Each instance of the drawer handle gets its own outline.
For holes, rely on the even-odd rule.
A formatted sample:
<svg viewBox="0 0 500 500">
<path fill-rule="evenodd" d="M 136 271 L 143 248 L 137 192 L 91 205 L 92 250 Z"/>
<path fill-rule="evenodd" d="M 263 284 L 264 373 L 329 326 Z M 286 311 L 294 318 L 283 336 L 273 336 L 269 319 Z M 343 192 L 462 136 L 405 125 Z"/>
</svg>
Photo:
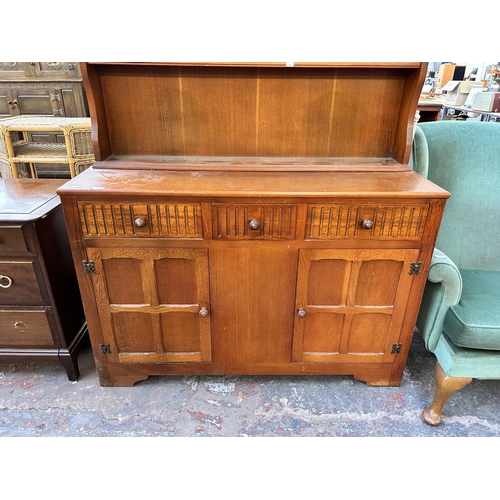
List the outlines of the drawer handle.
<svg viewBox="0 0 500 500">
<path fill-rule="evenodd" d="M 373 228 L 374 224 L 374 223 L 372 220 L 368 219 L 363 219 L 362 224 L 363 229 L 367 229 L 368 230 Z"/>
<path fill-rule="evenodd" d="M 202 307 L 199 312 L 199 315 L 202 317 L 207 317 L 209 315 L 209 311 L 208 311 L 207 307 Z"/>
<path fill-rule="evenodd" d="M 22 325 L 23 324 L 19 321 L 17 321 L 14 323 L 14 327 L 18 327 Z"/>
<path fill-rule="evenodd" d="M 301 318 L 305 318 L 307 315 L 307 311 L 303 308 L 299 308 L 298 311 L 298 317 Z"/>
<path fill-rule="evenodd" d="M 256 219 L 254 219 L 250 221 L 249 225 L 250 229 L 254 230 L 258 230 L 260 228 L 260 224 L 258 220 Z"/>
<path fill-rule="evenodd" d="M 146 221 L 144 218 L 140 217 L 136 219 L 135 219 L 134 223 L 136 227 L 141 228 L 145 227 L 146 225 Z"/>
<path fill-rule="evenodd" d="M 0 287 L 5 288 L 9 288 L 12 284 L 12 279 L 9 277 L 4 275 L 0 275 Z M 6 280 L 7 284 L 3 284 L 2 282 Z"/>
</svg>

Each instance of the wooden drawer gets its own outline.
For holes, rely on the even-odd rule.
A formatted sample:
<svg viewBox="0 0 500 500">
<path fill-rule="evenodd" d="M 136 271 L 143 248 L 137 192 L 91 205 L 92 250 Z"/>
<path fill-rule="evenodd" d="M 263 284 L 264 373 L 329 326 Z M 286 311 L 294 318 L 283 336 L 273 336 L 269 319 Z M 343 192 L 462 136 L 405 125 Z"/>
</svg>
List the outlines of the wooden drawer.
<svg viewBox="0 0 500 500">
<path fill-rule="evenodd" d="M 0 255 L 11 252 L 26 252 L 27 250 L 26 244 L 22 230 L 22 226 L 0 226 Z"/>
<path fill-rule="evenodd" d="M 21 305 L 26 304 L 28 305 L 43 304 L 43 298 L 39 286 L 35 270 L 35 266 L 33 261 L 19 261 L 2 259 L 0 262 L 0 274 L 2 277 L 0 280 L 0 305 Z"/>
<path fill-rule="evenodd" d="M 49 324 L 47 314 L 49 309 L 33 310 L 10 310 L 0 309 L 0 347 L 15 346 L 27 346 L 31 345 L 50 346 L 54 345 L 54 342 Z"/>
<path fill-rule="evenodd" d="M 428 204 L 389 205 L 375 204 L 309 204 L 308 208 L 305 240 L 361 239 L 394 240 L 392 239 L 419 240 L 423 232 L 429 209 Z"/>
<path fill-rule="evenodd" d="M 101 238 L 131 237 L 156 238 L 187 238 L 199 239 L 203 238 L 201 207 L 200 203 L 164 203 L 152 204 L 96 202 L 92 203 L 82 202 L 78 204 L 81 225 L 84 237 Z"/>
<path fill-rule="evenodd" d="M 256 239 L 272 240 L 279 239 L 295 239 L 296 229 L 296 216 L 297 206 L 292 204 L 236 204 L 214 203 L 212 207 L 212 224 L 213 238 L 231 240 Z"/>
</svg>

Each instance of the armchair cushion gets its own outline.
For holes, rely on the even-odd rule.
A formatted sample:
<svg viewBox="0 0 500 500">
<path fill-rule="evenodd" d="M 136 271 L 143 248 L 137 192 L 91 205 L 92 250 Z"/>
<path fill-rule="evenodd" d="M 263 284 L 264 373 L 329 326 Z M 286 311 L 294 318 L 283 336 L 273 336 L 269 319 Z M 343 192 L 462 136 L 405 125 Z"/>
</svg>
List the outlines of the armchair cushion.
<svg viewBox="0 0 500 500">
<path fill-rule="evenodd" d="M 500 350 L 500 271 L 487 271 L 465 270 L 461 269 L 460 273 L 462 277 L 463 287 L 459 303 L 450 307 L 445 317 L 443 327 L 444 331 L 456 346 L 467 348 L 490 350 Z"/>
</svg>

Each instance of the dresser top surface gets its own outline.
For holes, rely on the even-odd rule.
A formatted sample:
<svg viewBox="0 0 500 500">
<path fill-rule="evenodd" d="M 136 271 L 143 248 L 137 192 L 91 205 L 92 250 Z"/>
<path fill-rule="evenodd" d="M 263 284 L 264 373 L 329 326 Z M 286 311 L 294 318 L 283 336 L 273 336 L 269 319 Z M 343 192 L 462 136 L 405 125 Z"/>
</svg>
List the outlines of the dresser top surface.
<svg viewBox="0 0 500 500">
<path fill-rule="evenodd" d="M 23 222 L 38 219 L 60 204 L 59 196 L 55 193 L 57 189 L 67 181 L 64 179 L 0 179 L 0 221 L 18 221 Z"/>
<path fill-rule="evenodd" d="M 209 197 L 292 198 L 327 197 L 354 197 L 361 198 L 381 197 L 449 198 L 449 193 L 411 170 L 404 172 L 375 172 L 368 175 L 364 172 L 252 172 L 230 171 L 167 171 L 104 169 L 89 168 L 65 184 L 58 192 L 62 195 L 109 196 L 163 196 Z"/>
</svg>

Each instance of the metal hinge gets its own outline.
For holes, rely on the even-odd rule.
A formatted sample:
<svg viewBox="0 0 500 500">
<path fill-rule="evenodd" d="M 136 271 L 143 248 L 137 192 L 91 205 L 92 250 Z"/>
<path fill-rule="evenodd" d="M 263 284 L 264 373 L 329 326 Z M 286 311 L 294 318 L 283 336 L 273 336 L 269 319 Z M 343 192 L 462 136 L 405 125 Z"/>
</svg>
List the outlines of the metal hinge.
<svg viewBox="0 0 500 500">
<path fill-rule="evenodd" d="M 85 274 L 87 274 L 92 273 L 90 274 L 95 274 L 95 266 L 94 261 L 90 260 L 90 261 L 83 260 L 82 263 L 84 270 Z"/>
<path fill-rule="evenodd" d="M 110 344 L 99 344 L 101 350 L 101 354 L 111 354 Z"/>
<path fill-rule="evenodd" d="M 391 353 L 392 354 L 399 354 L 401 353 L 402 345 L 401 343 L 397 344 L 392 344 Z"/>
<path fill-rule="evenodd" d="M 410 266 L 409 274 L 412 275 L 414 274 L 419 275 L 420 273 L 422 262 L 421 263 L 420 261 L 416 263 L 414 262 L 411 263 Z"/>
</svg>

